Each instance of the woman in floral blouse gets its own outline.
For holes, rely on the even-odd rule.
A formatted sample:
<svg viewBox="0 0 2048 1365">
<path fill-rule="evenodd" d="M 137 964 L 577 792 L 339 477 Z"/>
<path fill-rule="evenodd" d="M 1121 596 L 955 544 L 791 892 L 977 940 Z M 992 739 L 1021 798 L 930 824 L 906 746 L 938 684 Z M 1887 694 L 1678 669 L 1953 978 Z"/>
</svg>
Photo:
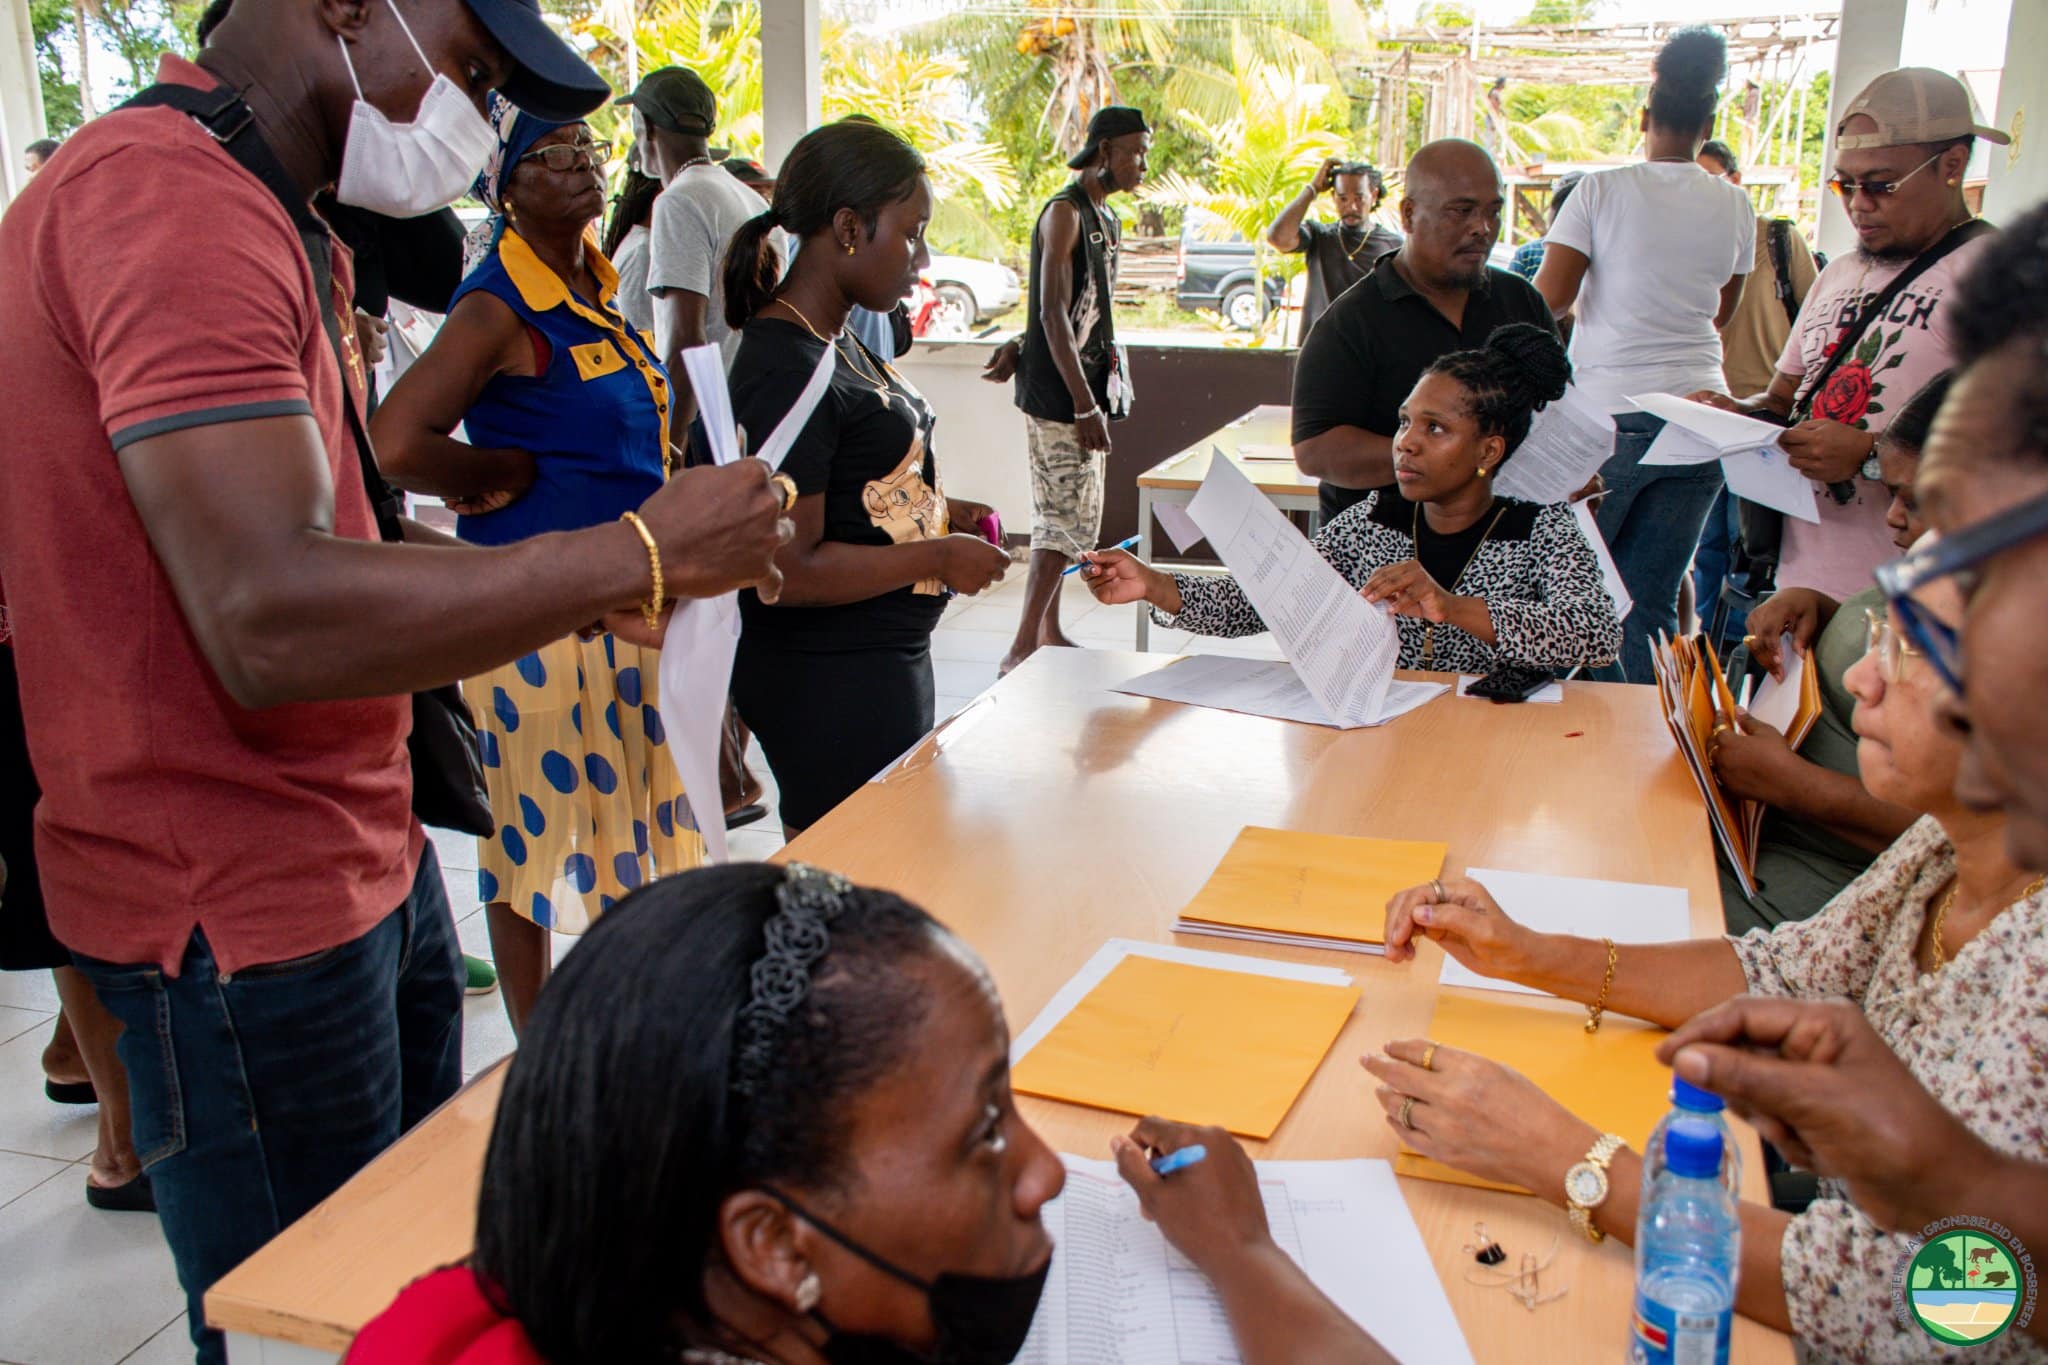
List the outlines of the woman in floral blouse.
<svg viewBox="0 0 2048 1365">
<path fill-rule="evenodd" d="M 1314 541 L 1317 551 L 1370 601 L 1383 603 L 1398 617 L 1400 667 L 1484 674 L 1507 662 L 1557 671 L 1610 664 L 1620 647 L 1621 627 L 1594 553 L 1569 508 L 1495 497 L 1491 480 L 1528 434 L 1534 413 L 1563 394 L 1571 369 L 1554 334 L 1527 323 L 1497 328 L 1483 348 L 1445 355 L 1424 372 L 1403 407 L 1393 446 L 1398 491 L 1379 489 L 1328 523 Z M 1085 558 L 1081 573 L 1098 600 L 1112 605 L 1144 600 L 1160 625 L 1206 635 L 1247 636 L 1267 629 L 1234 577 L 1162 573 L 1123 551 L 1103 551 Z"/>
<path fill-rule="evenodd" d="M 2048 1054 L 2048 899 L 2040 877 L 2008 860 L 2002 814 L 1972 812 L 1952 795 L 1961 747 L 1935 716 L 1943 684 L 1890 618 L 1872 617 L 1870 650 L 1849 672 L 1863 780 L 1878 797 L 1926 814 L 1815 917 L 1735 938 L 1621 947 L 1606 1007 L 1669 1027 L 1741 993 L 1854 1001 L 1919 1082 L 1986 1143 L 2039 1159 L 2048 1106 L 2041 1059 Z M 1816 1201 L 1799 1215 L 1745 1203 L 1738 1310 L 1804 1340 L 1812 1359 L 1878 1361 L 1944 1359 L 1948 1350 L 1893 1315 L 1892 1277 L 1919 1239 L 1882 1231 L 1826 1180 Z M 1421 1042 L 1403 1043 L 1368 1061 L 1389 1112 L 1422 1089 L 1403 1139 L 1427 1155 L 1492 1179 L 1509 1180 L 1561 1204 L 1564 1171 L 1582 1158 L 1599 1134 L 1514 1072 L 1482 1058 L 1440 1048 L 1431 1078 L 1418 1085 Z M 1608 952 L 1604 941 L 1535 933 L 1509 920 L 1481 885 L 1447 877 L 1440 901 L 1433 886 L 1402 892 L 1387 907 L 1387 960 L 1412 960 L 1416 936 L 1426 936 L 1473 969 L 1588 1003 L 1600 996 Z M 1624 1148 L 1610 1165 L 1610 1195 L 1594 1213 L 1597 1227 L 1627 1242 L 1633 1239 L 1641 1163 Z M 1968 1349 L 1972 1362 L 2039 1360 L 2041 1347 L 2015 1332 Z M 1936 616 L 1953 625 L 1963 614 L 1954 585 L 1943 579 L 1917 596 Z"/>
</svg>

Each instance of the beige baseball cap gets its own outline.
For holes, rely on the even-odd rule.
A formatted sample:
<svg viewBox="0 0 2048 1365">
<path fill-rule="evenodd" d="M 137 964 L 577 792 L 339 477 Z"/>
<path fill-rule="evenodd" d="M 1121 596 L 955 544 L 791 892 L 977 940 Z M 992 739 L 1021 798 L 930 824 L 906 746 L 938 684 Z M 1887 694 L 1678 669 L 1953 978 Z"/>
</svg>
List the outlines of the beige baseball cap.
<svg viewBox="0 0 2048 1365">
<path fill-rule="evenodd" d="M 2011 140 L 2005 132 L 1976 122 L 1976 111 L 1968 88 L 1958 78 L 1934 68 L 1910 67 L 1884 72 L 1865 86 L 1848 105 L 1837 127 L 1837 149 L 1872 149 L 1904 145 L 1940 143 L 1974 135 L 1997 145 L 2007 145 Z M 1875 132 L 1844 135 L 1839 129 L 1858 114 L 1871 119 L 1878 125 Z"/>
</svg>

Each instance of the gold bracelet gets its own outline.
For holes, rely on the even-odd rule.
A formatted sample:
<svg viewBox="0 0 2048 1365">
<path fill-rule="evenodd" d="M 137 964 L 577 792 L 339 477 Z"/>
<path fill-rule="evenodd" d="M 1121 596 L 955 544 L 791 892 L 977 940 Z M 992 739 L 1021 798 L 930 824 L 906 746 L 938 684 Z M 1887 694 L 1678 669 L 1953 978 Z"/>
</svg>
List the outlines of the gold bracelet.
<svg viewBox="0 0 2048 1365">
<path fill-rule="evenodd" d="M 1588 1018 L 1584 1027 L 1588 1034 L 1597 1032 L 1600 1026 L 1613 981 L 1618 953 L 1615 942 L 1610 938 L 1602 938 L 1606 948 L 1606 963 L 1603 983 L 1597 1000 L 1588 1007 Z"/>
<path fill-rule="evenodd" d="M 650 561 L 651 595 L 641 608 L 643 617 L 650 632 L 659 630 L 661 607 L 665 597 L 665 587 L 660 556 L 656 541 L 637 512 L 627 511 L 620 518 L 634 529 L 646 548 Z"/>
</svg>

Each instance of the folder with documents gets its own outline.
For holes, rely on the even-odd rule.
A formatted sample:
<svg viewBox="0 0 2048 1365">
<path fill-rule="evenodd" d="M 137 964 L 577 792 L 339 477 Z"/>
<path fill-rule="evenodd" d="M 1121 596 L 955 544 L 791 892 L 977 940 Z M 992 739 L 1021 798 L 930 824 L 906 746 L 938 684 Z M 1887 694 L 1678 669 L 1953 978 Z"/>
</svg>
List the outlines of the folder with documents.
<svg viewBox="0 0 2048 1365">
<path fill-rule="evenodd" d="M 1383 952 L 1385 903 L 1396 893 L 1439 877 L 1447 850 L 1446 844 L 1331 835 L 1245 826 L 1210 877 L 1174 923 L 1175 931 L 1291 945 L 1376 953 Z"/>
</svg>

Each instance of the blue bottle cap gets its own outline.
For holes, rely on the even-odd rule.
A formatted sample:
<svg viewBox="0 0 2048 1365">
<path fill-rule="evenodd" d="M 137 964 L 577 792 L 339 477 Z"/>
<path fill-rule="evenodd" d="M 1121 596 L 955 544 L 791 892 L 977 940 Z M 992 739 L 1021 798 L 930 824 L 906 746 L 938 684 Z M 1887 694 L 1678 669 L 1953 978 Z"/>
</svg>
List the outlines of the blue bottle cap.
<svg viewBox="0 0 2048 1365">
<path fill-rule="evenodd" d="M 1718 1175 L 1722 1157 L 1722 1140 L 1719 1130 L 1706 1124 L 1675 1122 L 1665 1131 L 1664 1152 L 1667 1169 L 1676 1175 L 1695 1178 L 1710 1178 Z"/>
<path fill-rule="evenodd" d="M 1697 1113 L 1718 1113 L 1724 1110 L 1725 1104 L 1721 1097 L 1691 1084 L 1674 1073 L 1671 1084 L 1670 1098 L 1675 1107 Z"/>
</svg>

